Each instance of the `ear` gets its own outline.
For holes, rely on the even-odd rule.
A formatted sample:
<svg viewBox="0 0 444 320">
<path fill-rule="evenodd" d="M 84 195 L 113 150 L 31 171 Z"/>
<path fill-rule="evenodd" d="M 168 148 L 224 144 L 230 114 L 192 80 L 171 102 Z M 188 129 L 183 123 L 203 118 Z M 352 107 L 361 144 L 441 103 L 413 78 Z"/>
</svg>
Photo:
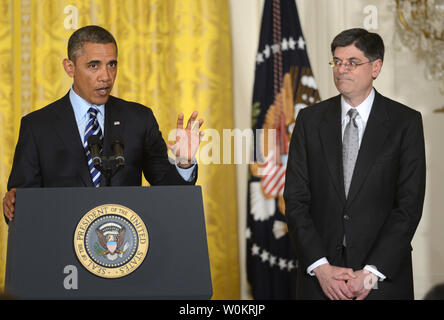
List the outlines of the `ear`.
<svg viewBox="0 0 444 320">
<path fill-rule="evenodd" d="M 74 76 L 75 66 L 74 62 L 66 58 L 63 61 L 63 66 L 65 70 L 69 77 L 73 78 Z"/>
<path fill-rule="evenodd" d="M 378 76 L 381 70 L 383 64 L 381 59 L 376 59 L 372 64 L 372 78 L 375 80 Z"/>
</svg>

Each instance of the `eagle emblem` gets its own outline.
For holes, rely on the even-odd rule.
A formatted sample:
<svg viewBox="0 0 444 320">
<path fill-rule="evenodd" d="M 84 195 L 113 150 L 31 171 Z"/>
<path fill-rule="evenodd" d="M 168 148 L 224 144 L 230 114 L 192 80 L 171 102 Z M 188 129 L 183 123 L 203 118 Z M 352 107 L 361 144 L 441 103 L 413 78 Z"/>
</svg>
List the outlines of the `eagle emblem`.
<svg viewBox="0 0 444 320">
<path fill-rule="evenodd" d="M 320 100 L 316 83 L 309 68 L 303 67 L 300 71 L 298 67 L 293 67 L 284 75 L 280 92 L 276 94 L 273 104 L 267 109 L 262 128 L 263 132 L 259 138 L 260 143 L 257 147 L 263 160 L 250 164 L 250 172 L 253 177 L 261 179 L 250 182 L 250 193 L 251 213 L 255 221 L 266 221 L 276 213 L 276 204 L 280 213 L 285 215 L 285 204 L 283 196 L 290 139 L 294 128 L 297 115 L 300 110 Z M 286 224 L 276 219 L 273 226 L 273 232 L 277 240 L 288 232 Z M 255 107 L 260 109 L 260 104 Z M 297 80 L 300 73 L 300 81 Z M 259 114 L 259 110 L 254 113 Z"/>
<path fill-rule="evenodd" d="M 114 260 L 120 255 L 124 254 L 126 250 L 126 246 L 122 247 L 125 237 L 126 228 L 117 223 L 113 222 L 109 222 L 102 225 L 95 229 L 98 239 L 100 246 L 100 248 L 96 244 L 96 248 L 100 256 L 106 256 L 110 260 Z"/>
<path fill-rule="evenodd" d="M 116 204 L 105 204 L 96 207 L 87 212 L 80 220 L 76 228 L 74 235 L 74 248 L 78 259 L 86 269 L 95 275 L 105 278 L 119 278 L 127 275 L 139 267 L 143 262 L 148 251 L 149 241 L 148 231 L 141 217 L 135 212 L 127 207 Z"/>
</svg>

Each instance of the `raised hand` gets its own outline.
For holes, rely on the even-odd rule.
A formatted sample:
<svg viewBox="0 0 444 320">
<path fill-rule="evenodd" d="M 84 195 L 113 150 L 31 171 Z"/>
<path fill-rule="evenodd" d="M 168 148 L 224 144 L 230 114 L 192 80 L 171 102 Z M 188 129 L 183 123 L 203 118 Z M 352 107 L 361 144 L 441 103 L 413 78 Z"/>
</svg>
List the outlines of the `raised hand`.
<svg viewBox="0 0 444 320">
<path fill-rule="evenodd" d="M 169 143 L 168 146 L 172 152 L 176 157 L 176 162 L 179 167 L 183 168 L 187 168 L 192 166 L 195 161 L 195 155 L 198 149 L 203 133 L 202 131 L 199 131 L 203 123 L 203 119 L 196 120 L 198 115 L 198 111 L 194 111 L 188 121 L 185 129 L 183 128 L 183 124 L 184 116 L 182 112 L 178 116 L 177 123 L 176 140 L 174 144 Z"/>
</svg>

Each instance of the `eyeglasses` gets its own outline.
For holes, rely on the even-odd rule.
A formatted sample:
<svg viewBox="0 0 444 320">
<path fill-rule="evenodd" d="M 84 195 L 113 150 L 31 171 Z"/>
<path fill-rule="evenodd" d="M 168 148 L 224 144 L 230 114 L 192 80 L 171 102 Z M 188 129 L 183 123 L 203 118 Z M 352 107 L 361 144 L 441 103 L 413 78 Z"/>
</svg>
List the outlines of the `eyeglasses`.
<svg viewBox="0 0 444 320">
<path fill-rule="evenodd" d="M 368 61 L 366 62 L 360 63 L 356 62 L 358 61 L 352 60 L 347 63 L 342 62 L 344 61 L 337 59 L 335 59 L 331 61 L 330 60 L 329 64 L 332 69 L 337 68 L 339 69 L 343 64 L 345 68 L 345 69 L 349 71 L 353 71 L 359 66 L 370 63 L 374 62 L 375 60 Z"/>
</svg>

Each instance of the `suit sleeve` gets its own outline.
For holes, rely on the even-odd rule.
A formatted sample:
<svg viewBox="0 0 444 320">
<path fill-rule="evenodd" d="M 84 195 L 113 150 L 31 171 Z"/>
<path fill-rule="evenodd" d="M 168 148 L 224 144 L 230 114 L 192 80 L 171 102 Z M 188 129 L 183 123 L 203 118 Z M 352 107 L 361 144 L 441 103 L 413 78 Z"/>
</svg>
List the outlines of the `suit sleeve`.
<svg viewBox="0 0 444 320">
<path fill-rule="evenodd" d="M 415 113 L 405 131 L 402 141 L 400 159 L 400 166 L 397 184 L 396 194 L 393 208 L 378 235 L 378 239 L 369 254 L 365 264 L 376 266 L 378 270 L 390 279 L 402 266 L 404 260 L 402 255 L 411 251 L 411 242 L 421 217 L 422 213 L 425 191 L 425 151 L 422 118 L 420 113 Z"/>
<path fill-rule="evenodd" d="M 310 204 L 311 200 L 310 185 L 308 170 L 306 141 L 304 123 L 304 110 L 301 110 L 298 115 L 293 133 L 291 138 L 289 154 L 287 166 L 284 195 L 286 210 L 286 217 L 290 236 L 295 247 L 297 256 L 302 263 L 304 269 L 321 258 L 328 256 L 324 247 L 320 236 L 316 228 L 310 213 Z"/>
<path fill-rule="evenodd" d="M 144 155 L 143 168 L 144 176 L 151 185 L 194 185 L 197 179 L 197 166 L 195 166 L 195 170 L 194 178 L 190 181 L 185 181 L 179 173 L 175 166 L 174 161 L 168 158 L 167 147 L 159 129 L 158 124 L 151 110 L 149 110 L 149 117 L 148 121 L 151 125 L 148 127 L 144 143 Z"/>
<path fill-rule="evenodd" d="M 22 187 L 41 187 L 42 185 L 41 171 L 38 152 L 35 140 L 35 137 L 32 130 L 32 123 L 28 117 L 22 117 L 19 136 L 15 152 L 11 173 L 8 182 L 7 189 Z"/>
</svg>

